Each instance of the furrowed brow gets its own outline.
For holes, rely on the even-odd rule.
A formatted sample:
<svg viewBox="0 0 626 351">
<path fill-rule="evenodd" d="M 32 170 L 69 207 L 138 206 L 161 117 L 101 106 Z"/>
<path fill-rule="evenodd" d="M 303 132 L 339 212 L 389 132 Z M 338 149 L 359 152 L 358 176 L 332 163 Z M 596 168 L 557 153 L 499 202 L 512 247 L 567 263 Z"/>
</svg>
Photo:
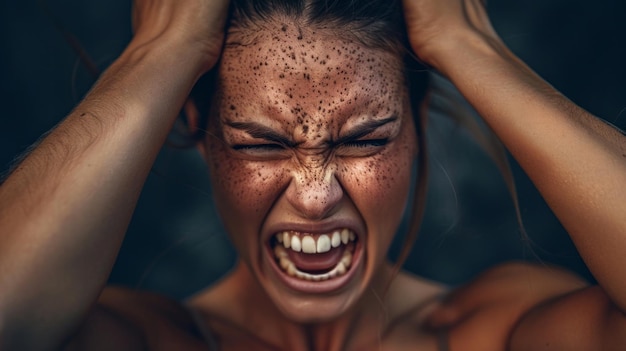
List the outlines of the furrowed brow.
<svg viewBox="0 0 626 351">
<path fill-rule="evenodd" d="M 295 143 L 288 138 L 261 124 L 254 122 L 235 122 L 227 121 L 226 124 L 230 127 L 247 132 L 251 136 L 258 139 L 262 139 L 273 142 L 281 144 L 288 146 L 295 146 Z"/>
<path fill-rule="evenodd" d="M 335 144 L 340 144 L 348 141 L 357 139 L 367 135 L 371 133 L 377 129 L 385 125 L 394 122 L 399 118 L 396 116 L 392 116 L 384 119 L 368 121 L 354 128 L 347 134 L 341 137 L 335 141 Z"/>
</svg>

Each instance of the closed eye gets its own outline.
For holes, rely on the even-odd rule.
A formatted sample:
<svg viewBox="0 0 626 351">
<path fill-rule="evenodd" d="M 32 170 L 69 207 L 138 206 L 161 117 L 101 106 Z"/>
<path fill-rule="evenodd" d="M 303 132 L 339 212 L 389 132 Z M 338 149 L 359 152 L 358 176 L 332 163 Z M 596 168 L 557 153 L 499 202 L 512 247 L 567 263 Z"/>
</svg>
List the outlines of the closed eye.
<svg viewBox="0 0 626 351">
<path fill-rule="evenodd" d="M 341 146 L 350 147 L 362 148 L 373 147 L 380 147 L 385 145 L 389 142 L 387 138 L 383 138 L 381 139 L 356 140 L 345 142 Z"/>
<path fill-rule="evenodd" d="M 343 157 L 369 157 L 379 153 L 389 142 L 389 138 L 381 138 L 377 139 L 370 139 L 352 140 L 346 141 L 338 145 L 336 149 L 337 155 Z"/>
<path fill-rule="evenodd" d="M 279 151 L 284 150 L 284 146 L 277 144 L 269 143 L 267 144 L 240 144 L 234 145 L 233 144 L 232 149 L 238 151 L 250 151 L 254 152 L 273 151 Z"/>
<path fill-rule="evenodd" d="M 237 153 L 241 158 L 260 161 L 280 160 L 290 157 L 286 147 L 277 143 L 261 143 L 259 144 L 240 144 L 232 145 L 231 149 Z"/>
</svg>

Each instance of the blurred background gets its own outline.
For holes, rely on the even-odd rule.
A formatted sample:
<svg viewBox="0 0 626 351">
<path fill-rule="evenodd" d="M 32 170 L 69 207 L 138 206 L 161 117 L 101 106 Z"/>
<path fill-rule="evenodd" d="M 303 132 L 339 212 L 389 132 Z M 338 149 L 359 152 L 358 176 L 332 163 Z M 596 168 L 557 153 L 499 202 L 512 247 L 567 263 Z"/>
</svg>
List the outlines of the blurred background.
<svg viewBox="0 0 626 351">
<path fill-rule="evenodd" d="M 468 133 L 443 116 L 432 114 L 429 135 L 431 180 L 425 219 L 417 242 L 405 268 L 415 273 L 453 285 L 460 284 L 491 265 L 511 259 L 524 259 L 565 266 L 592 280 L 565 232 L 528 179 L 512 159 L 512 167 L 519 193 L 519 204 L 528 237 L 523 236 L 516 220 L 514 206 L 503 179 L 492 160 L 475 144 Z M 0 170 L 7 170 L 13 159 L 69 113 L 94 81 L 68 40 L 68 32 L 101 71 L 117 57 L 131 37 L 129 0 L 92 1 L 48 0 L 45 5 L 34 0 L 0 1 Z M 236 258 L 214 210 L 205 167 L 196 151 L 164 147 L 146 184 L 116 264 L 110 278 L 111 283 L 161 292 L 176 298 L 183 298 L 209 285 L 226 273 Z M 493 24 L 509 47 L 542 76 L 577 104 L 621 128 L 626 128 L 626 29 L 624 23 L 626 2 L 619 0 L 533 0 L 519 1 L 489 0 L 489 10 Z M 397 252 L 400 240 L 390 252 Z"/>
</svg>

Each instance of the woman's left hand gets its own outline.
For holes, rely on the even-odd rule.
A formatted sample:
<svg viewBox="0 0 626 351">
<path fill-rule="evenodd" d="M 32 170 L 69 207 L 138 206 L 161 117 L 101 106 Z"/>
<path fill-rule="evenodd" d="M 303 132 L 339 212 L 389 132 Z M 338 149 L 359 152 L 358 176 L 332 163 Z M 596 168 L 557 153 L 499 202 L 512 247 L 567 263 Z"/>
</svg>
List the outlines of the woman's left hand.
<svg viewBox="0 0 626 351">
<path fill-rule="evenodd" d="M 407 28 L 411 43 L 418 56 L 437 69 L 451 81 L 497 135 L 532 181 L 567 231 L 583 259 L 599 284 L 603 293 L 610 298 L 612 309 L 623 315 L 626 311 L 626 282 L 623 271 L 626 261 L 626 136 L 620 131 L 577 106 L 547 83 L 508 49 L 491 27 L 481 0 L 404 0 Z M 612 327 L 622 333 L 626 333 L 626 322 L 619 319 Z M 603 321 L 588 317 L 587 323 L 597 325 Z"/>
<path fill-rule="evenodd" d="M 500 40 L 490 22 L 484 6 L 484 0 L 404 0 L 403 4 L 410 44 L 417 55 L 426 63 L 439 69 L 441 57 L 457 46 L 458 41 L 469 40 L 467 38 L 478 37 L 491 41 L 499 42 Z"/>
</svg>

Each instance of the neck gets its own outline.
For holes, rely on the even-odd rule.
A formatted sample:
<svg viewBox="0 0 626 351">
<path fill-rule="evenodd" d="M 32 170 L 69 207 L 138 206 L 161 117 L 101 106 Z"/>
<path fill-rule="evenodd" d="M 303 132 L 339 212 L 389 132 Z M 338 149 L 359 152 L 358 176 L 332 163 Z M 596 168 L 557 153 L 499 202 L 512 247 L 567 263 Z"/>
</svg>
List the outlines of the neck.
<svg viewBox="0 0 626 351">
<path fill-rule="evenodd" d="M 335 319 L 326 322 L 304 324 L 295 322 L 285 317 L 275 306 L 249 271 L 245 264 L 239 263 L 229 279 L 232 283 L 233 291 L 240 304 L 240 311 L 245 311 L 245 321 L 246 331 L 252 334 L 262 342 L 279 349 L 299 351 L 315 351 L 320 350 L 331 351 L 348 350 L 358 348 L 371 348 L 372 343 L 378 343 L 397 313 L 388 299 L 383 297 L 384 292 L 390 279 L 392 279 L 392 268 L 390 264 L 384 265 L 375 276 L 370 286 L 353 307 Z M 273 326 L 268 328 L 262 326 Z"/>
</svg>

